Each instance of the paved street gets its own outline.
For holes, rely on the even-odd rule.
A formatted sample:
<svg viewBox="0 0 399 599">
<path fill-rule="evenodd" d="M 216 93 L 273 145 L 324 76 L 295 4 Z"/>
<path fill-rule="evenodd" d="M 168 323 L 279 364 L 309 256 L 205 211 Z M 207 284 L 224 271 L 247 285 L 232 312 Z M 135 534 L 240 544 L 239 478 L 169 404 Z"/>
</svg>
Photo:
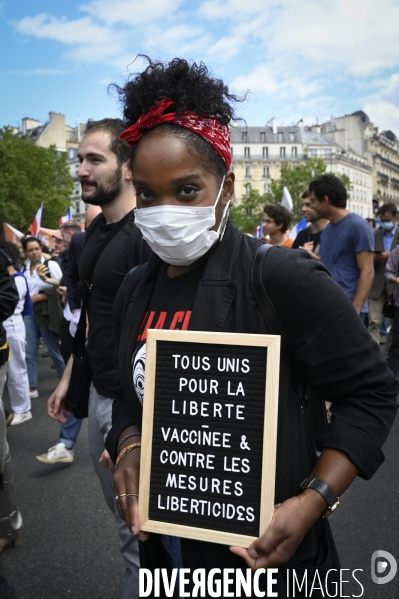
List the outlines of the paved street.
<svg viewBox="0 0 399 599">
<path fill-rule="evenodd" d="M 18 599 L 116 599 L 120 596 L 124 574 L 123 562 L 119 556 L 117 538 L 113 518 L 106 507 L 88 455 L 87 421 L 83 425 L 75 451 L 74 465 L 47 466 L 36 461 L 34 457 L 56 443 L 58 438 L 58 426 L 46 416 L 46 401 L 57 381 L 48 358 L 40 358 L 40 398 L 33 401 L 33 420 L 25 424 L 7 429 L 15 472 L 17 493 L 24 522 L 22 547 L 4 550 L 1 555 L 8 577 L 16 586 Z M 362 596 L 368 599 L 399 599 L 399 577 L 387 585 L 373 585 L 370 576 L 370 560 L 373 552 L 382 549 L 399 558 L 399 464 L 398 456 L 399 437 L 399 420 L 385 446 L 386 462 L 371 482 L 357 480 L 342 500 L 342 504 L 331 519 L 343 568 L 363 570 L 356 575 L 366 589 Z M 361 590 L 358 584 L 345 584 L 342 596 L 360 596 Z M 350 579 L 350 572 L 344 572 L 343 579 Z"/>
</svg>

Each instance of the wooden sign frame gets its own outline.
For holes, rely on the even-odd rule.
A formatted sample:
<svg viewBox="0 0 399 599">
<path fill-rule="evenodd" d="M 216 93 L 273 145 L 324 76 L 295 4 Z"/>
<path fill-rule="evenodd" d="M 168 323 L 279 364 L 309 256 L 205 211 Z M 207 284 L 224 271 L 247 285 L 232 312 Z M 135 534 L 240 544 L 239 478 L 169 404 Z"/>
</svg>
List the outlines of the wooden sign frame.
<svg viewBox="0 0 399 599">
<path fill-rule="evenodd" d="M 271 521 L 274 509 L 274 497 L 277 439 L 277 429 L 280 353 L 280 336 L 230 333 L 222 333 L 147 329 L 146 346 L 145 386 L 144 392 L 141 451 L 139 508 L 140 528 L 145 531 L 235 546 L 249 547 L 257 537 L 165 522 L 149 519 L 149 512 L 153 432 L 154 402 L 156 375 L 157 341 L 185 342 L 223 345 L 267 347 L 265 387 L 265 410 L 264 415 L 260 513 L 259 526 L 259 537 L 263 534 Z"/>
</svg>

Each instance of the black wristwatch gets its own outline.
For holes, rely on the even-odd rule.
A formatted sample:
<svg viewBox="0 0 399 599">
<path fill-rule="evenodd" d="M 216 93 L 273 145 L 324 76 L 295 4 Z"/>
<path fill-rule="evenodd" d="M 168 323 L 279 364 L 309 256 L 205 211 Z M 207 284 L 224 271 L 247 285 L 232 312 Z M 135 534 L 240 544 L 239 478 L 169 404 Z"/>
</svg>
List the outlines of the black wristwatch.
<svg viewBox="0 0 399 599">
<path fill-rule="evenodd" d="M 327 502 L 328 508 L 322 516 L 326 518 L 330 516 L 340 504 L 340 500 L 335 494 L 329 485 L 323 481 L 314 477 L 315 476 L 310 476 L 304 480 L 301 484 L 301 489 L 305 489 L 309 488 L 314 490 L 318 492 L 323 498 Z"/>
</svg>

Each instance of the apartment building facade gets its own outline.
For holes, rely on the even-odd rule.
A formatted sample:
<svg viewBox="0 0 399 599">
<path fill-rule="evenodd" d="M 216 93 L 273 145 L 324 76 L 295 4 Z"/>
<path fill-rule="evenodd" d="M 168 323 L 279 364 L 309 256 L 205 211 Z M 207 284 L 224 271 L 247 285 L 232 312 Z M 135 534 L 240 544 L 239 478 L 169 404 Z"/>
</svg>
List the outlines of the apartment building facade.
<svg viewBox="0 0 399 599">
<path fill-rule="evenodd" d="M 236 200 L 240 201 L 251 188 L 256 190 L 261 194 L 270 191 L 271 179 L 279 179 L 281 166 L 288 163 L 292 165 L 304 163 L 308 157 L 315 158 L 321 158 L 325 161 L 328 172 L 346 174 L 351 182 L 351 188 L 348 209 L 364 217 L 372 216 L 373 212 L 372 195 L 372 170 L 366 159 L 351 148 L 344 149 L 333 137 L 322 133 L 321 126 L 305 127 L 302 122 L 292 126 L 277 126 L 274 118 L 267 127 L 231 127 L 230 130 L 233 159 L 233 166 L 236 177 Z"/>
</svg>

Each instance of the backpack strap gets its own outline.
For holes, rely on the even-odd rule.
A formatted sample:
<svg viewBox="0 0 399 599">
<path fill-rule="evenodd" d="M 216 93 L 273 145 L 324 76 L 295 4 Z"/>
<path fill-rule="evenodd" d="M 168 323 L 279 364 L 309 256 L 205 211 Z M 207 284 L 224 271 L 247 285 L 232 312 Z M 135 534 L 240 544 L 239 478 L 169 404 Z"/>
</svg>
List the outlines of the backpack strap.
<svg viewBox="0 0 399 599">
<path fill-rule="evenodd" d="M 298 373 L 295 363 L 295 358 L 294 353 L 289 343 L 289 339 L 281 320 L 268 294 L 264 285 L 263 269 L 266 257 L 271 251 L 275 252 L 279 250 L 269 244 L 262 244 L 258 249 L 254 259 L 251 271 L 251 283 L 255 298 L 268 328 L 271 334 L 281 335 L 281 352 L 284 360 L 291 374 L 294 388 L 300 399 L 301 408 L 309 432 L 311 437 L 314 442 L 322 429 L 327 423 L 326 409 L 324 400 L 317 391 L 309 388 L 304 380 Z"/>
<path fill-rule="evenodd" d="M 295 361 L 293 352 L 289 344 L 287 334 L 279 316 L 266 290 L 263 280 L 263 273 L 264 263 L 267 255 L 271 250 L 276 251 L 275 247 L 269 244 L 262 244 L 258 249 L 253 262 L 251 273 L 251 282 L 253 291 L 259 308 L 271 334 L 280 335 L 281 339 L 281 353 L 294 379 L 293 382 L 295 388 L 301 397 L 305 386 L 296 375 Z"/>
<path fill-rule="evenodd" d="M 124 319 L 128 308 L 129 300 L 132 294 L 132 285 L 134 273 L 139 269 L 148 263 L 137 265 L 130 269 L 126 275 L 123 281 L 122 285 L 120 289 L 121 296 L 123 309 L 123 321 Z"/>
</svg>

